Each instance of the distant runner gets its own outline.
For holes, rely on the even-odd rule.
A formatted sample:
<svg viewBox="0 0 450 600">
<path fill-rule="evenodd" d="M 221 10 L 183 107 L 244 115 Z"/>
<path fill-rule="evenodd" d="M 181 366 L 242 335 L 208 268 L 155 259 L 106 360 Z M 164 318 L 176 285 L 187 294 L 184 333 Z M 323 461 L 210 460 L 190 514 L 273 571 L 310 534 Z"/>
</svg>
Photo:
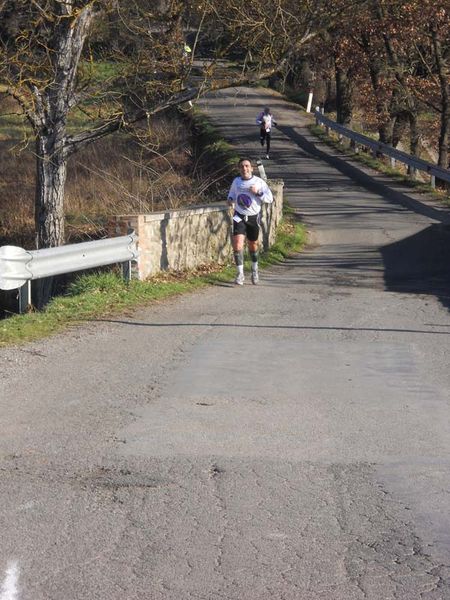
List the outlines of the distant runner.
<svg viewBox="0 0 450 600">
<path fill-rule="evenodd" d="M 235 281 L 236 285 L 243 285 L 245 279 L 244 272 L 244 243 L 246 237 L 252 264 L 251 282 L 255 285 L 259 282 L 258 261 L 258 240 L 260 228 L 260 215 L 262 203 L 273 203 L 273 195 L 266 182 L 262 179 L 254 175 L 251 161 L 244 157 L 239 160 L 240 175 L 233 180 L 228 196 L 228 202 L 232 210 L 233 228 L 233 238 L 232 238 L 235 263 L 237 267 L 237 273 Z"/>
<path fill-rule="evenodd" d="M 260 112 L 256 119 L 256 123 L 260 125 L 260 142 L 262 147 L 264 147 L 264 143 L 266 143 L 266 158 L 269 159 L 270 148 L 271 140 L 271 131 L 273 126 L 277 124 L 273 116 L 270 111 L 270 107 L 265 107 L 263 111 Z"/>
</svg>

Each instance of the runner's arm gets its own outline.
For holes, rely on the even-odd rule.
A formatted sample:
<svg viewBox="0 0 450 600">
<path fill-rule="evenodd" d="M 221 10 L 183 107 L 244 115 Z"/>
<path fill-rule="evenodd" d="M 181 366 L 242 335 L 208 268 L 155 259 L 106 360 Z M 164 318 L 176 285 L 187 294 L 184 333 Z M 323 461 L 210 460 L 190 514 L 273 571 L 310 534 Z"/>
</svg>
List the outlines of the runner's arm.
<svg viewBox="0 0 450 600">
<path fill-rule="evenodd" d="M 227 201 L 230 213 L 234 212 L 234 210 L 236 199 L 235 182 L 233 181 L 229 191 Z"/>
<path fill-rule="evenodd" d="M 273 196 L 271 191 L 269 187 L 264 180 L 260 180 L 262 181 L 261 187 L 258 193 L 256 194 L 262 203 L 272 203 L 273 201 Z"/>
</svg>

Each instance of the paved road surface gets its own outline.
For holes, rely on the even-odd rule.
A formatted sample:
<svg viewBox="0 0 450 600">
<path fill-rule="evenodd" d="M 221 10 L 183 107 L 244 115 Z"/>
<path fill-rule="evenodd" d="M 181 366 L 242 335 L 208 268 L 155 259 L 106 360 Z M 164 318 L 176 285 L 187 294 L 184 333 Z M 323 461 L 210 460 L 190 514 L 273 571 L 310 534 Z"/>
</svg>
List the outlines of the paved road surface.
<svg viewBox="0 0 450 600">
<path fill-rule="evenodd" d="M 280 125 L 274 136 L 273 158 L 266 165 L 269 176 L 286 180 L 286 197 L 307 222 L 313 242 L 306 252 L 264 272 L 260 286 L 219 286 L 145 309 L 138 313 L 95 323 L 25 348 L 1 350 L 0 393 L 0 600 L 222 600 L 433 600 L 450 598 L 449 434 L 450 338 L 448 251 L 448 214 L 429 204 L 421 204 L 398 189 L 388 190 L 382 177 L 361 172 L 312 139 L 294 109 L 275 96 L 269 100 Z M 246 154 L 258 155 L 254 115 L 270 98 L 250 90 L 221 92 L 208 100 L 204 107 Z"/>
</svg>

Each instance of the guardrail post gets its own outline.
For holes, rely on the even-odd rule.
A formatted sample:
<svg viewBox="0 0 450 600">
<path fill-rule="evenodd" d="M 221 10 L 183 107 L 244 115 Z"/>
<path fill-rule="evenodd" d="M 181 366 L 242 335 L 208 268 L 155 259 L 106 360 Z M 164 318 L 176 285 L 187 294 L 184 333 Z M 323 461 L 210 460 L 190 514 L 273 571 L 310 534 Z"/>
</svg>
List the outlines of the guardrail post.
<svg viewBox="0 0 450 600">
<path fill-rule="evenodd" d="M 22 314 L 26 312 L 31 305 L 31 280 L 27 280 L 19 289 L 18 299 L 19 301 L 19 313 Z"/>
<path fill-rule="evenodd" d="M 130 282 L 131 280 L 131 261 L 127 261 L 122 263 L 122 274 L 123 278 L 126 282 Z"/>
<path fill-rule="evenodd" d="M 408 167 L 408 174 L 411 179 L 414 180 L 416 179 L 416 175 L 417 171 L 416 168 L 410 165 Z"/>
<path fill-rule="evenodd" d="M 436 187 L 436 179 L 434 175 L 431 175 L 431 182 L 430 182 L 432 189 L 435 189 Z"/>
<path fill-rule="evenodd" d="M 396 163 L 396 159 L 392 157 L 390 157 L 390 164 L 391 168 L 395 169 Z"/>
</svg>

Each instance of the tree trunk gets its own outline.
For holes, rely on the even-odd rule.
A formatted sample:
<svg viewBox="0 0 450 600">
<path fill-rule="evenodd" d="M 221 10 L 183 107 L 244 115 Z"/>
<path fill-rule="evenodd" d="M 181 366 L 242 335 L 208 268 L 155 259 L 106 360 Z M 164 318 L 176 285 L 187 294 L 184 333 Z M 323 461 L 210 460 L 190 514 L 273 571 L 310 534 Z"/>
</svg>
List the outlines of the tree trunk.
<svg viewBox="0 0 450 600">
<path fill-rule="evenodd" d="M 417 114 L 413 112 L 409 113 L 410 131 L 410 151 L 413 156 L 419 156 L 419 151 L 420 149 L 419 144 L 420 138 L 419 131 Z"/>
<path fill-rule="evenodd" d="M 37 140 L 37 174 L 35 204 L 36 241 L 37 248 L 44 248 L 60 246 L 64 243 L 64 193 L 66 177 L 66 166 L 67 158 L 61 144 L 56 145 L 51 137 L 39 136 Z"/>
<path fill-rule="evenodd" d="M 418 156 L 419 149 L 418 120 L 418 109 L 417 104 L 408 84 L 406 75 L 407 67 L 397 52 L 395 45 L 389 31 L 384 31 L 382 35 L 388 59 L 388 63 L 397 82 L 393 97 L 395 107 L 396 96 L 402 98 L 401 103 L 408 115 L 410 126 L 410 140 L 411 152 L 414 156 Z M 389 9 L 389 5 L 385 5 L 381 0 L 376 0 L 375 5 L 375 13 L 381 25 L 383 23 L 386 7 Z M 399 114 L 397 109 L 394 114 Z"/>
<path fill-rule="evenodd" d="M 401 141 L 406 131 L 407 127 L 409 123 L 409 114 L 405 112 L 399 112 L 396 117 L 393 129 L 392 138 L 392 145 L 395 149 Z"/>
<path fill-rule="evenodd" d="M 439 139 L 439 152 L 438 165 L 444 168 L 450 168 L 449 153 L 450 131 L 450 103 L 448 99 L 447 99 L 445 107 L 443 101 L 443 110 L 441 118 L 441 123 Z"/>
<path fill-rule="evenodd" d="M 441 98 L 441 117 L 439 141 L 439 154 L 438 165 L 444 168 L 449 168 L 449 158 L 450 124 L 450 103 L 449 82 L 450 71 L 442 49 L 442 45 L 437 32 L 433 26 L 431 32 L 436 65 L 440 84 Z"/>
<path fill-rule="evenodd" d="M 36 133 L 36 153 L 37 167 L 35 205 L 36 242 L 38 248 L 54 247 L 64 244 L 64 193 L 66 178 L 66 164 L 68 156 L 66 127 L 68 114 L 76 102 L 75 88 L 78 66 L 85 39 L 94 15 L 94 3 L 87 3 L 84 8 L 78 10 L 73 0 L 66 0 L 55 4 L 54 24 L 48 46 L 52 51 L 49 55 L 53 70 L 53 78 L 47 87 L 41 90 L 34 85 L 30 88 L 34 97 L 34 125 Z"/>
<path fill-rule="evenodd" d="M 337 119 L 337 123 L 347 126 L 351 126 L 353 107 L 352 83 L 348 72 L 336 65 L 335 67 L 336 81 L 336 97 Z"/>
<path fill-rule="evenodd" d="M 384 144 L 393 145 L 393 130 L 394 122 L 393 118 L 388 120 L 390 121 L 379 124 L 378 129 L 379 137 L 379 141 Z"/>
<path fill-rule="evenodd" d="M 36 143 L 36 160 L 37 168 L 35 205 L 36 245 L 38 249 L 60 246 L 64 243 L 64 191 L 65 187 L 67 158 L 61 144 L 55 144 L 53 136 L 40 135 Z M 54 285 L 55 281 L 53 277 L 38 279 L 34 286 L 34 303 L 37 309 L 42 309 L 48 303 L 54 292 Z"/>
<path fill-rule="evenodd" d="M 371 83 L 375 98 L 375 104 L 378 121 L 378 129 L 380 142 L 391 145 L 394 120 L 386 116 L 389 114 L 388 105 L 388 101 L 383 95 L 381 80 L 382 76 L 382 68 L 386 69 L 386 65 L 381 62 L 381 58 L 378 52 L 372 46 L 368 37 L 363 35 L 361 40 L 362 46 L 367 57 Z"/>
</svg>

